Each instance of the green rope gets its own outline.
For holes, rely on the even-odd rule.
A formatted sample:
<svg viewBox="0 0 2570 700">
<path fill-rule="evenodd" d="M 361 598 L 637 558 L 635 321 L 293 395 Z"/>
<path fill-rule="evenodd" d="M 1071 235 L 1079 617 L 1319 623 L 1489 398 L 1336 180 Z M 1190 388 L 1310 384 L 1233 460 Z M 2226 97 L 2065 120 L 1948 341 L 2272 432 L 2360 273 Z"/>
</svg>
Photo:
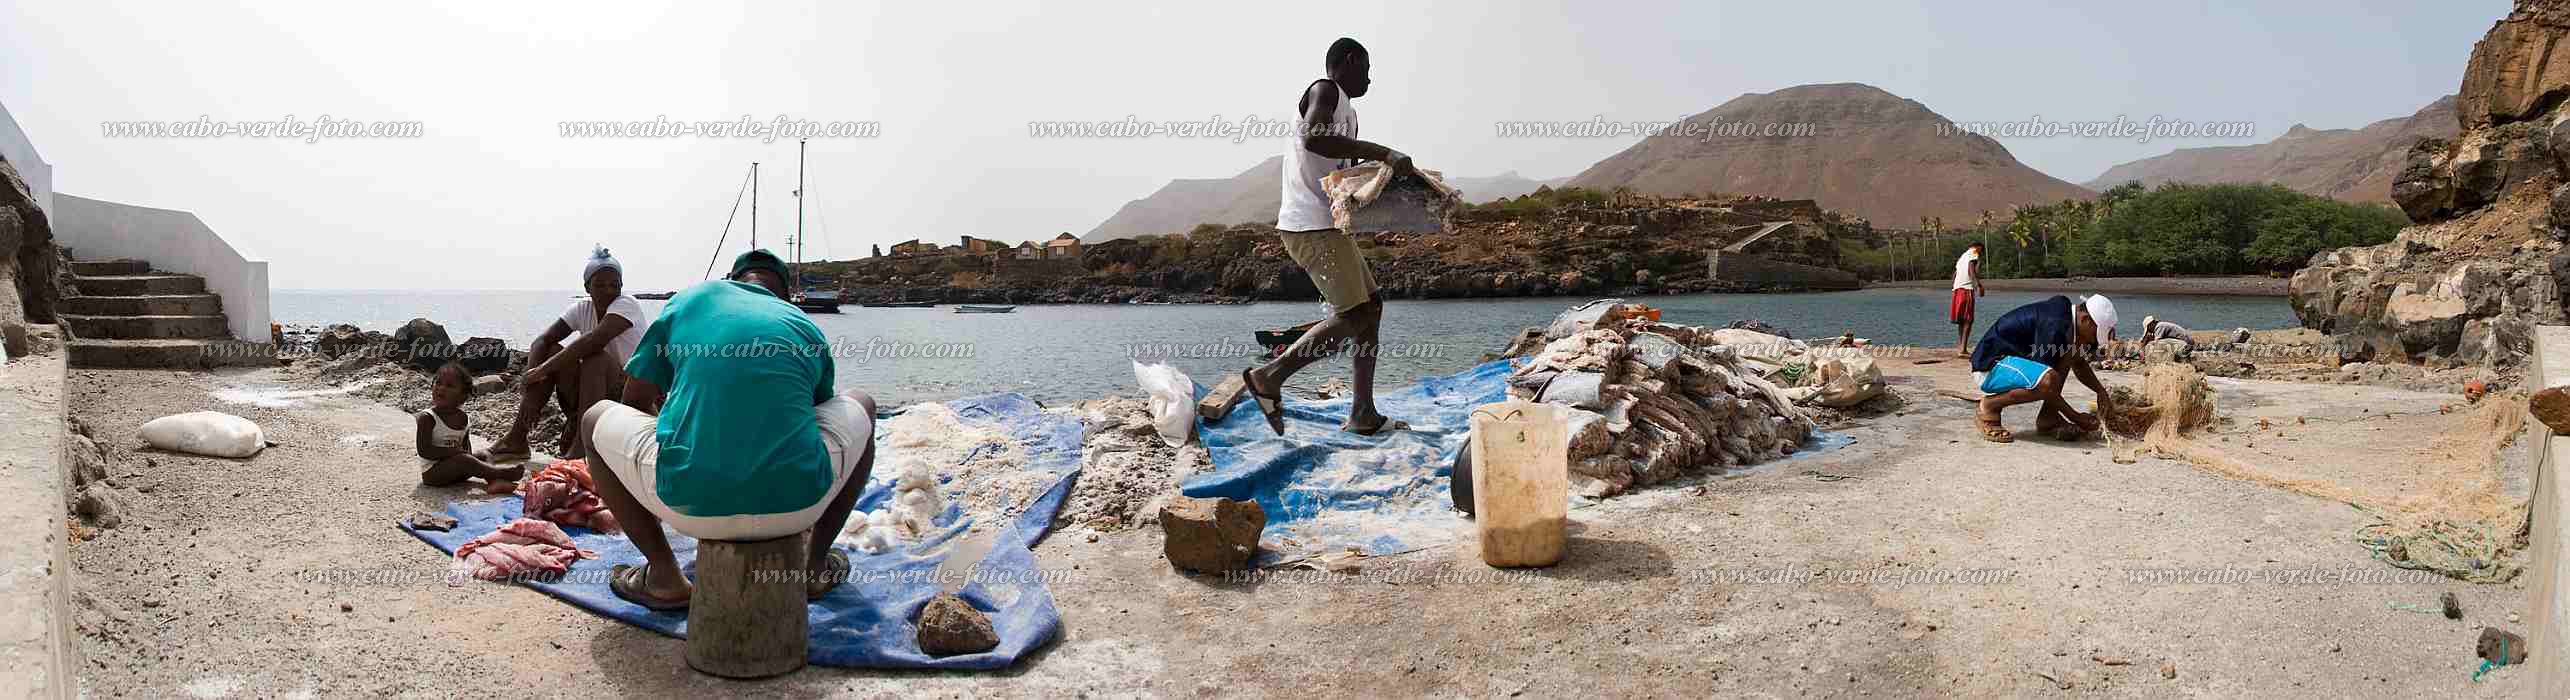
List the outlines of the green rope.
<svg viewBox="0 0 2570 700">
<path fill-rule="evenodd" d="M 2472 676 L 2472 681 L 2476 683 L 2481 681 L 2484 674 L 2496 668 L 2506 665 L 2502 662 L 2490 659 L 2484 659 L 2482 663 Z M 2508 648 L 2509 644 L 2504 637 L 2500 637 L 2498 648 L 2497 657 L 2501 659 L 2505 659 L 2510 657 Z"/>
</svg>

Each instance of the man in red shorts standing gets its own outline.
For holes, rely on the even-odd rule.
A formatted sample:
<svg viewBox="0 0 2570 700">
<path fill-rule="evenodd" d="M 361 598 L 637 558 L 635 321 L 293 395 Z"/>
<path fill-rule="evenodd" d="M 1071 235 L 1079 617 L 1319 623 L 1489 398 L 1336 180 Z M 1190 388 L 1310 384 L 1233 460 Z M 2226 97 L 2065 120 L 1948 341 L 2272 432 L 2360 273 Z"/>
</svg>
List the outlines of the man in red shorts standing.
<svg viewBox="0 0 2570 700">
<path fill-rule="evenodd" d="M 1980 242 L 1972 242 L 1956 262 L 1949 311 L 1950 321 L 1957 326 L 1958 339 L 1957 356 L 1963 358 L 1971 357 L 1969 339 L 1975 319 L 1974 314 L 1977 298 L 1985 293 L 1982 287 L 1980 273 L 1980 263 L 1983 247 Z"/>
</svg>

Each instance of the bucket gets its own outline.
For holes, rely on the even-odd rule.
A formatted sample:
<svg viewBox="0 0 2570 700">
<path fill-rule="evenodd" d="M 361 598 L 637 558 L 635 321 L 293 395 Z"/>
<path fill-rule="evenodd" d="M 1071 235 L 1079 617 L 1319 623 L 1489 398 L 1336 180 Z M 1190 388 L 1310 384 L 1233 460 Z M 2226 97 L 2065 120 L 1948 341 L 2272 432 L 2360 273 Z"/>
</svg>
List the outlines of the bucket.
<svg viewBox="0 0 2570 700">
<path fill-rule="evenodd" d="M 1477 407 L 1471 414 L 1472 495 L 1483 560 L 1494 567 L 1536 567 L 1556 565 L 1565 555 L 1568 494 L 1567 424 L 1558 406 L 1513 400 Z"/>
</svg>

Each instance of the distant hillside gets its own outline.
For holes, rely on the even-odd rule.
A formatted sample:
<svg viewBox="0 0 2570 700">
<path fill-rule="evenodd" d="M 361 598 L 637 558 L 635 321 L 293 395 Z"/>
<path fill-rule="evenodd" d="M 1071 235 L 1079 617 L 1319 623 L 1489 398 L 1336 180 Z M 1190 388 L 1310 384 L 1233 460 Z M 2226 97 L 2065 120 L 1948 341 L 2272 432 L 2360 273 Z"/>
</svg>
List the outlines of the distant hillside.
<svg viewBox="0 0 2570 700">
<path fill-rule="evenodd" d="M 1920 104 L 1868 85 L 1845 83 L 1797 86 L 1769 93 L 1744 95 L 1688 119 L 1696 124 L 1812 125 L 1816 132 L 1805 136 L 1672 136 L 1648 138 L 1572 177 L 1569 185 L 1605 189 L 1626 185 L 1643 194 L 1676 195 L 1691 193 L 1751 194 L 1790 199 L 1814 199 L 1823 207 L 1867 218 L 1879 226 L 1916 227 L 1922 216 L 1939 216 L 1949 223 L 1976 220 L 1982 211 L 2005 212 L 2010 206 L 2088 197 L 2093 193 L 2025 166 L 1996 141 L 1985 136 L 1952 132 L 1948 120 Z"/>
<path fill-rule="evenodd" d="M 1133 200 L 1081 238 L 1092 243 L 1136 236 L 1184 232 L 1200 224 L 1210 223 L 1227 226 L 1242 223 L 1274 224 L 1280 199 L 1281 156 L 1272 157 L 1230 178 L 1173 180 L 1146 198 Z M 1512 172 L 1486 177 L 1450 177 L 1447 183 L 1463 193 L 1467 201 L 1480 202 L 1530 193 L 1541 186 L 1562 184 L 1567 178 L 1533 180 Z"/>
<path fill-rule="evenodd" d="M 2134 180 L 2153 187 L 2164 183 L 2269 182 L 2302 192 L 2349 201 L 2390 203 L 2392 181 L 2405 165 L 2408 149 L 2422 138 L 2452 138 L 2459 133 L 2455 96 L 2448 95 L 2433 102 L 2409 116 L 2382 120 L 2358 129 L 2316 130 L 2297 124 L 2276 140 L 2256 145 L 2180 149 L 2167 154 L 2117 165 L 2086 185 L 2100 190 Z"/>
<path fill-rule="evenodd" d="M 1445 181 L 1463 194 L 1465 201 L 1478 203 L 1530 194 L 1540 187 L 1551 186 L 1557 187 L 1567 183 L 1570 178 L 1566 177 L 1538 180 L 1525 178 L 1515 171 L 1510 171 L 1497 176 L 1483 177 L 1450 177 Z"/>
<path fill-rule="evenodd" d="M 1182 232 L 1200 224 L 1274 223 L 1279 202 L 1279 184 L 1282 156 L 1272 157 L 1228 179 L 1174 179 L 1149 196 L 1131 201 L 1081 238 L 1091 243 L 1137 236 Z"/>
</svg>

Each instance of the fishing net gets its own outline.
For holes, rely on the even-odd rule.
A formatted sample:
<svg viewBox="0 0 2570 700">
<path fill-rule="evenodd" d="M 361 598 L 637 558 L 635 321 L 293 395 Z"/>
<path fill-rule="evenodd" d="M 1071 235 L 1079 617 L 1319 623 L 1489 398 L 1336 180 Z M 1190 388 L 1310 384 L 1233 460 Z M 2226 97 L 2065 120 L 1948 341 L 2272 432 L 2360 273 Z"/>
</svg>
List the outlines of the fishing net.
<svg viewBox="0 0 2570 700">
<path fill-rule="evenodd" d="M 2493 395 L 2464 411 L 2418 419 L 2439 424 L 2414 434 L 2431 435 L 2412 458 L 2384 461 L 2399 466 L 2399 478 L 2381 478 L 2352 467 L 2325 473 L 2299 473 L 2237 459 L 2198 438 L 2202 431 L 2216 422 L 2212 389 L 2196 369 L 2184 364 L 2156 364 L 2147 371 L 2140 389 L 2114 387 L 2114 404 L 2100 416 L 2117 437 L 2110 437 L 2116 462 L 2129 464 L 2145 454 L 2183 461 L 2211 474 L 2349 504 L 2370 519 L 2354 536 L 2377 559 L 2398 568 L 2431 571 L 2465 581 L 2495 583 L 2511 580 L 2522 568 L 2512 555 L 2521 548 L 2527 503 L 2503 494 L 2500 453 L 2522 428 L 2526 402 L 2520 394 Z"/>
</svg>

